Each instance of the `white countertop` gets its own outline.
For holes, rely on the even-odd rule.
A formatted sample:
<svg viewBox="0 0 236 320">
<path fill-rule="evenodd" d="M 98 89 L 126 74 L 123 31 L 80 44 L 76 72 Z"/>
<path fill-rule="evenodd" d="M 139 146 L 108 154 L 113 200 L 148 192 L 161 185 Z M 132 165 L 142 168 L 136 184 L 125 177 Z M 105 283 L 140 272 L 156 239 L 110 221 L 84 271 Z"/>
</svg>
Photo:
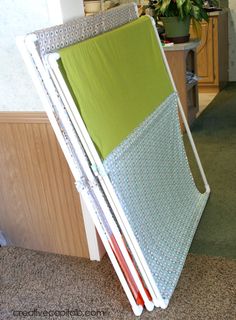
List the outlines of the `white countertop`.
<svg viewBox="0 0 236 320">
<path fill-rule="evenodd" d="M 179 51 L 195 49 L 199 44 L 201 42 L 197 39 L 195 40 L 190 40 L 190 41 L 185 43 L 175 44 L 172 46 L 167 47 L 163 47 L 164 51 Z"/>
<path fill-rule="evenodd" d="M 228 8 L 225 8 L 220 11 L 218 11 L 208 12 L 209 17 L 222 15 L 223 14 L 227 13 L 229 10 Z"/>
</svg>

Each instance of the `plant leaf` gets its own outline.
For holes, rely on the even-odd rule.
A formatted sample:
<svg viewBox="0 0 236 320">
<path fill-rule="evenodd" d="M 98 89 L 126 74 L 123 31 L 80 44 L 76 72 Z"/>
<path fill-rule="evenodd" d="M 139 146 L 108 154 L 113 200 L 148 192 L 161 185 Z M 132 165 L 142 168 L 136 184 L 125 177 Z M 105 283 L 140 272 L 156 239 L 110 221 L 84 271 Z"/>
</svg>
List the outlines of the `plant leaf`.
<svg viewBox="0 0 236 320">
<path fill-rule="evenodd" d="M 167 10 L 169 5 L 170 5 L 171 0 L 163 0 L 162 4 L 160 8 L 160 12 L 164 15 L 165 15 L 165 11 Z"/>
</svg>

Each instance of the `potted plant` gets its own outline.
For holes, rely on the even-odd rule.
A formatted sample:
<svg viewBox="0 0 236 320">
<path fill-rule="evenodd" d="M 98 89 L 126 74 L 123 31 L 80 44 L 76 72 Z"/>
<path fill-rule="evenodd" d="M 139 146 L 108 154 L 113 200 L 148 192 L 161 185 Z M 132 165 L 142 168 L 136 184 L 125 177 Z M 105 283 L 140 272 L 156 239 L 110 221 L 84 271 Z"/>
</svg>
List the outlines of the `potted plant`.
<svg viewBox="0 0 236 320">
<path fill-rule="evenodd" d="M 157 0 L 155 7 L 156 13 L 157 15 L 163 23 L 165 30 L 167 39 L 176 43 L 186 42 L 189 41 L 189 32 L 190 22 L 191 18 L 195 30 L 199 29 L 201 19 L 208 21 L 208 15 L 206 11 L 203 6 L 205 1 L 201 0 Z"/>
</svg>

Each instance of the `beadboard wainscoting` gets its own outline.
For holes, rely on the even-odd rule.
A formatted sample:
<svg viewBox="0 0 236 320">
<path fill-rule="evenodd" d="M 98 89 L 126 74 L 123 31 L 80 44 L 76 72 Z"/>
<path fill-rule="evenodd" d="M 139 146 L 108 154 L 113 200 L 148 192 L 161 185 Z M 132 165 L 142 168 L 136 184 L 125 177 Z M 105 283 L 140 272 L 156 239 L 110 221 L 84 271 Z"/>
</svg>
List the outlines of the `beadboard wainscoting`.
<svg viewBox="0 0 236 320">
<path fill-rule="evenodd" d="M 88 258 L 89 253 L 79 195 L 75 187 L 73 178 L 47 117 L 45 112 L 0 112 L 0 228 L 12 244 L 27 248 Z"/>
</svg>

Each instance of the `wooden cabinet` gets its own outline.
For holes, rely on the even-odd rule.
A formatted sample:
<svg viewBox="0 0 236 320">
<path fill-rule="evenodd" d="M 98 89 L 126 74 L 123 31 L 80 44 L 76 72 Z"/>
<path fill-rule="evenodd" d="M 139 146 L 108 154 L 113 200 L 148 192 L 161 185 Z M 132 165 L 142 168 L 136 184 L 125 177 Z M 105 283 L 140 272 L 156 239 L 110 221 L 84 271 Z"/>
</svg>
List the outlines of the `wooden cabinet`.
<svg viewBox="0 0 236 320">
<path fill-rule="evenodd" d="M 199 78 L 199 92 L 218 92 L 227 84 L 228 78 L 228 13 L 225 9 L 224 11 L 216 13 L 209 17 L 209 22 L 202 21 L 201 26 L 202 26 L 201 37 L 201 41 L 199 46 L 197 49 L 197 71 Z M 194 36 L 192 27 L 190 30 L 191 35 Z"/>
<path fill-rule="evenodd" d="M 194 75 L 196 72 L 197 63 L 196 56 L 197 58 L 196 49 L 199 43 L 198 41 L 191 41 L 191 42 L 180 44 L 176 44 L 171 47 L 165 47 L 164 49 L 176 87 L 188 122 L 191 125 L 194 120 L 199 109 L 198 96 L 198 84 L 197 80 L 188 81 L 187 76 L 187 71 Z M 181 120 L 181 126 L 183 130 L 183 125 Z"/>
<path fill-rule="evenodd" d="M 205 22 L 202 23 L 202 33 L 201 42 L 197 50 L 198 60 L 197 71 L 198 69 L 198 76 L 202 78 L 199 81 L 199 83 L 210 83 L 208 84 L 214 83 L 215 78 L 214 71 L 214 65 L 213 52 L 214 54 L 213 45 L 213 21 L 214 20 L 210 19 L 209 23 Z"/>
</svg>

